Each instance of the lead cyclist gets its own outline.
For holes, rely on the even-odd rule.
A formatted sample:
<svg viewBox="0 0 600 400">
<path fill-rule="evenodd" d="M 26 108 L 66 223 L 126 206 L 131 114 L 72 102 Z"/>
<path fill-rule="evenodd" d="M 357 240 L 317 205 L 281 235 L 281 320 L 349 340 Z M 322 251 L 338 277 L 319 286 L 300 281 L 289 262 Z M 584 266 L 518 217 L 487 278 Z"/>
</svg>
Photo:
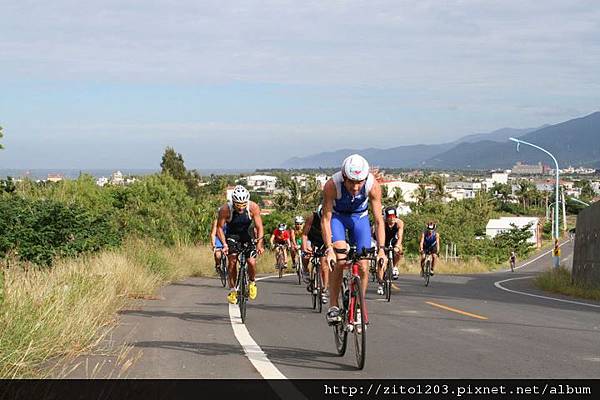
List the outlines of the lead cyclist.
<svg viewBox="0 0 600 400">
<path fill-rule="evenodd" d="M 385 263 L 387 259 L 384 249 L 385 231 L 382 214 L 381 187 L 369 169 L 369 165 L 366 159 L 356 153 L 345 159 L 342 164 L 341 171 L 337 172 L 323 187 L 323 197 L 322 237 L 327 249 L 327 256 L 328 266 L 332 261 L 338 263 L 330 275 L 330 306 L 326 316 L 328 324 L 335 324 L 341 321 L 338 299 L 341 286 L 343 267 L 346 261 L 346 254 L 337 254 L 334 249 L 347 250 L 346 233 L 348 234 L 351 244 L 355 245 L 359 253 L 371 247 L 371 230 L 368 213 L 370 205 L 375 219 L 376 230 L 375 235 L 378 246 L 377 263 Z M 365 297 L 368 284 L 368 260 L 360 260 L 361 291 Z"/>
</svg>

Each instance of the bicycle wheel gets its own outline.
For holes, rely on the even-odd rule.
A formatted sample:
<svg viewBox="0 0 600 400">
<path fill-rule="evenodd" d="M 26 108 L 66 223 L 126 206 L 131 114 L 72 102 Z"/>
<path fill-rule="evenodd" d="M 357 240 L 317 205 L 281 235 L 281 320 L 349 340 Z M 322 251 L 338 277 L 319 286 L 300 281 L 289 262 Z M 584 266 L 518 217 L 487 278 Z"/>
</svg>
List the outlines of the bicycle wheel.
<svg viewBox="0 0 600 400">
<path fill-rule="evenodd" d="M 223 287 L 225 287 L 227 282 L 227 260 L 225 255 L 222 255 L 221 258 L 219 268 L 219 273 L 221 282 Z"/>
<path fill-rule="evenodd" d="M 312 302 L 312 306 L 313 310 L 316 309 L 317 305 L 317 296 L 315 292 L 316 292 L 316 278 L 314 265 L 309 279 L 309 285 Z"/>
<path fill-rule="evenodd" d="M 322 282 L 319 269 L 315 267 L 315 279 L 314 288 L 316 293 L 314 296 L 315 301 L 316 299 L 316 304 L 317 310 L 320 314 L 322 311 Z"/>
<path fill-rule="evenodd" d="M 295 265 L 298 281 L 298 285 L 301 285 L 302 281 L 302 270 L 301 272 L 302 264 L 300 258 L 300 254 L 297 254 L 296 257 L 296 265 Z"/>
<path fill-rule="evenodd" d="M 512 272 L 514 272 L 515 264 L 512 260 L 510 263 L 511 271 Z"/>
<path fill-rule="evenodd" d="M 430 276 L 431 263 L 431 259 L 429 258 L 427 258 L 425 262 L 424 271 L 424 276 L 425 284 L 426 288 L 429 284 Z"/>
<path fill-rule="evenodd" d="M 371 280 L 372 282 L 376 282 L 377 278 L 377 274 L 376 263 L 373 261 L 371 261 L 370 264 Z"/>
<path fill-rule="evenodd" d="M 245 323 L 246 319 L 247 297 L 247 278 L 245 266 L 242 268 L 240 268 L 240 272 L 241 276 L 240 279 L 240 283 L 238 291 L 238 300 L 240 312 L 242 323 Z"/>
<path fill-rule="evenodd" d="M 367 331 L 366 326 L 366 305 L 360 287 L 360 277 L 353 277 L 354 314 L 355 320 L 354 332 L 355 352 L 358 369 L 362 370 L 364 368 L 366 356 L 366 337 Z M 360 322 L 356 320 L 360 318 Z"/>
<path fill-rule="evenodd" d="M 391 299 L 392 283 L 392 262 L 388 260 L 388 264 L 385 272 L 384 281 L 384 287 L 386 298 L 386 299 L 389 303 Z"/>
<path fill-rule="evenodd" d="M 281 280 L 283 273 L 283 256 L 280 250 L 277 258 L 277 262 L 278 276 Z"/>
<path fill-rule="evenodd" d="M 343 356 L 345 354 L 347 346 L 347 337 L 348 333 L 346 328 L 347 320 L 346 315 L 346 311 L 348 308 L 348 287 L 346 283 L 346 278 L 344 278 L 341 293 L 342 301 L 340 305 L 340 312 L 342 316 L 342 321 L 339 323 L 333 326 L 335 345 L 336 343 L 336 349 L 339 356 Z"/>
</svg>

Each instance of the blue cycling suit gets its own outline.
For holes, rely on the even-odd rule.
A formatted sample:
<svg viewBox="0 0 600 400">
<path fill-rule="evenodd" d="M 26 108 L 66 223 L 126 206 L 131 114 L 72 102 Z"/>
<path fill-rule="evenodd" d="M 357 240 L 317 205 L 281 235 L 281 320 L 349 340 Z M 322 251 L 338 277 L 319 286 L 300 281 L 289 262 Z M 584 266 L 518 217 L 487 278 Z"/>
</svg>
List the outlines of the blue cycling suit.
<svg viewBox="0 0 600 400">
<path fill-rule="evenodd" d="M 435 252 L 435 250 L 437 243 L 437 235 L 435 231 L 436 230 L 432 230 L 430 236 L 427 235 L 427 232 L 424 232 L 424 244 L 423 242 L 424 252 L 427 254 Z"/>
<path fill-rule="evenodd" d="M 217 235 L 215 235 L 215 248 L 217 249 L 221 249 L 224 247 L 222 243 Z M 227 232 L 227 224 L 225 224 L 223 228 L 224 234 L 228 233 Z"/>
<path fill-rule="evenodd" d="M 332 178 L 336 186 L 337 195 L 334 201 L 332 218 L 331 222 L 332 238 L 333 242 L 342 241 L 346 241 L 346 232 L 348 232 L 349 244 L 357 246 L 357 251 L 361 252 L 363 248 L 371 248 L 371 230 L 368 213 L 369 192 L 373 185 L 374 181 L 373 175 L 369 174 L 367 180 L 357 195 L 353 196 L 347 191 L 343 184 L 343 178 L 341 172 L 337 172 Z"/>
</svg>

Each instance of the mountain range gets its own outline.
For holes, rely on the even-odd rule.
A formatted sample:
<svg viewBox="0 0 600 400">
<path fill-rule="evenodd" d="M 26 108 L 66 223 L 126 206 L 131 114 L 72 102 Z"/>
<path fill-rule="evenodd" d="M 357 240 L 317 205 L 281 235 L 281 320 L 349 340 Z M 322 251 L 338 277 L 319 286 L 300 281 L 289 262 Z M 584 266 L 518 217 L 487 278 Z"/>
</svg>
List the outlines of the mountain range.
<svg viewBox="0 0 600 400">
<path fill-rule="evenodd" d="M 390 168 L 471 169 L 511 168 L 518 160 L 528 164 L 544 163 L 554 168 L 554 163 L 549 156 L 538 150 L 526 145 L 520 145 L 517 153 L 515 143 L 508 140 L 509 137 L 515 137 L 542 147 L 555 155 L 561 168 L 570 165 L 600 168 L 600 111 L 592 114 L 553 125 L 544 125 L 540 127 L 523 129 L 504 128 L 488 133 L 482 133 L 465 136 L 453 142 L 429 145 L 422 144 L 418 145 L 401 146 L 385 149 L 370 148 L 366 149 L 344 149 L 301 157 L 292 158 L 283 163 L 284 168 L 298 168 L 337 167 L 342 159 L 353 153 L 360 153 L 373 165 Z"/>
</svg>

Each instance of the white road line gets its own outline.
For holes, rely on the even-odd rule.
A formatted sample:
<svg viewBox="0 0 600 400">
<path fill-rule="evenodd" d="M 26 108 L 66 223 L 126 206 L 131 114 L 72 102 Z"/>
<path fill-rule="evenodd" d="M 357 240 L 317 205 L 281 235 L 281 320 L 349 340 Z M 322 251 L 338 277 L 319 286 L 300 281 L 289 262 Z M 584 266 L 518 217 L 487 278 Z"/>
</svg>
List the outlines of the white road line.
<svg viewBox="0 0 600 400">
<path fill-rule="evenodd" d="M 236 338 L 242 347 L 248 359 L 263 378 L 273 380 L 270 384 L 273 390 L 282 398 L 289 400 L 307 400 L 305 396 L 289 381 L 281 381 L 288 379 L 268 358 L 251 336 L 246 326 L 242 322 L 238 305 L 229 304 L 229 311 L 230 321 Z M 256 278 L 256 281 L 278 277 L 278 275 L 274 275 Z M 282 276 L 291 276 L 297 274 L 285 274 Z"/>
<path fill-rule="evenodd" d="M 513 290 L 502 286 L 501 283 L 507 282 L 515 280 L 526 279 L 530 279 L 535 277 L 530 276 L 526 277 L 512 278 L 495 282 L 493 285 L 500 289 L 509 292 L 539 298 L 567 303 L 580 305 L 592 307 L 596 308 L 600 308 L 600 305 L 580 302 L 576 301 L 562 299 L 534 294 L 520 291 Z"/>
</svg>

